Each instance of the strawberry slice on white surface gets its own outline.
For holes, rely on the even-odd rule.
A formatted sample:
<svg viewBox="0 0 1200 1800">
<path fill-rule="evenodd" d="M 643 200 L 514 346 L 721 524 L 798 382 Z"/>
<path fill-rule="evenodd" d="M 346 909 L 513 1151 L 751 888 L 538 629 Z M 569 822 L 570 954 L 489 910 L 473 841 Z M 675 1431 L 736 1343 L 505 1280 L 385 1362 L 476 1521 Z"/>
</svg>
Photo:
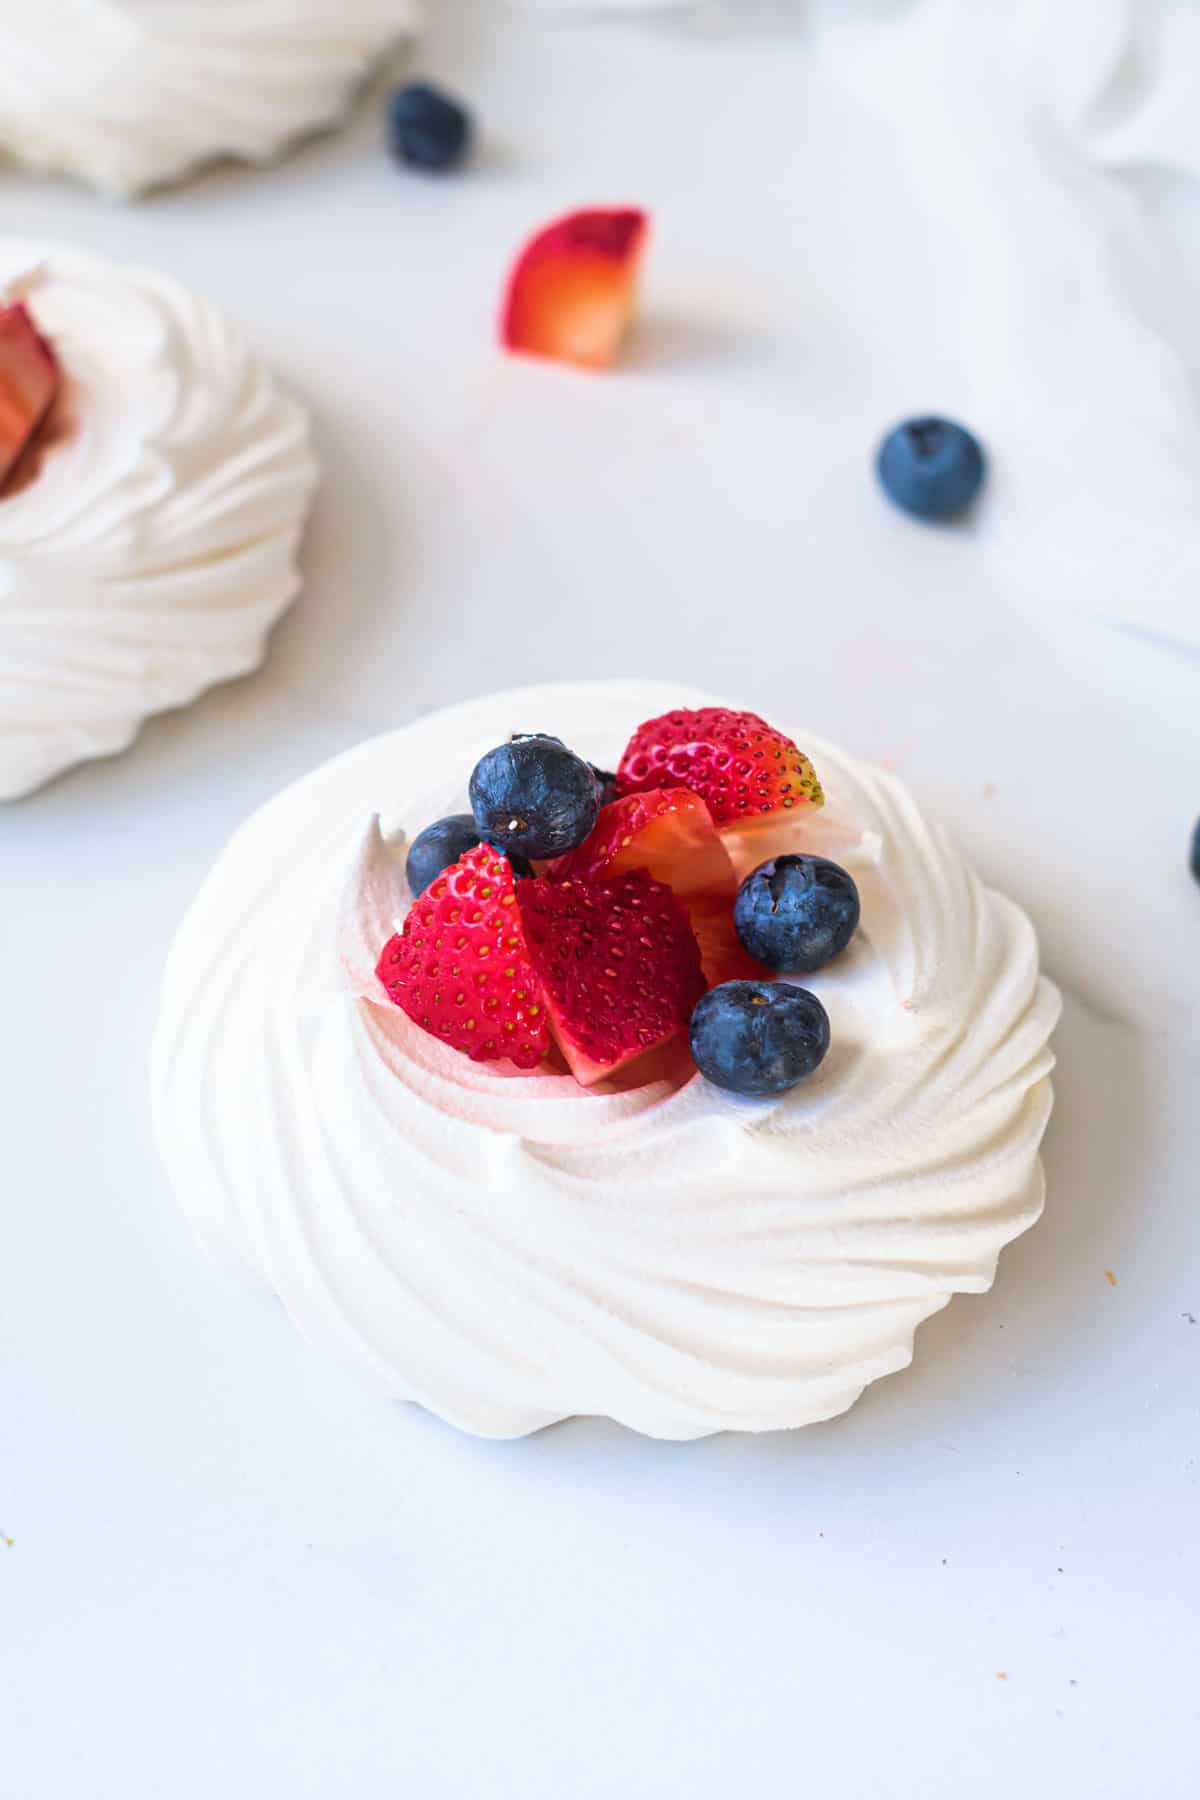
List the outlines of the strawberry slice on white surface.
<svg viewBox="0 0 1200 1800">
<path fill-rule="evenodd" d="M 501 338 L 505 349 L 595 369 L 607 368 L 616 358 L 633 315 L 637 277 L 648 236 L 649 218 L 636 208 L 594 208 L 572 212 L 538 231 L 521 251 L 509 276 L 501 314 Z"/>
</svg>

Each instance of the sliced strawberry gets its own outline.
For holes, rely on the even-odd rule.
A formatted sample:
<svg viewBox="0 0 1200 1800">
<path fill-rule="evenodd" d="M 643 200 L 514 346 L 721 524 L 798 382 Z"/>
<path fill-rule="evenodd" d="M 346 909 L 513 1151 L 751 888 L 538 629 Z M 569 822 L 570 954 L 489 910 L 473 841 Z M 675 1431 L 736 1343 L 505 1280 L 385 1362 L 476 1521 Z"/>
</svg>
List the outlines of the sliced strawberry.
<svg viewBox="0 0 1200 1800">
<path fill-rule="evenodd" d="M 506 349 L 600 369 L 613 362 L 632 315 L 637 275 L 648 232 L 648 216 L 637 208 L 580 210 L 567 215 L 539 231 L 521 251 L 510 274 L 502 307 L 501 338 Z"/>
<path fill-rule="evenodd" d="M 637 868 L 646 869 L 653 879 L 667 884 L 683 900 L 700 893 L 732 895 L 737 885 L 733 867 L 703 798 L 684 787 L 673 787 L 629 795 L 603 807 L 594 830 L 583 843 L 548 865 L 544 873 L 552 880 L 608 880 Z"/>
<path fill-rule="evenodd" d="M 670 712 L 640 725 L 627 746 L 616 775 L 622 794 L 660 788 L 671 782 L 686 786 L 704 798 L 738 872 L 742 872 L 752 844 L 761 844 L 764 827 L 787 826 L 801 809 L 823 805 L 824 795 L 812 764 L 790 739 L 754 714 L 714 707 Z"/>
<path fill-rule="evenodd" d="M 516 899 L 516 884 L 507 858 L 487 845 L 478 845 L 436 878 L 411 907 L 400 934 L 387 941 L 376 970 L 391 999 L 422 1029 L 477 1061 L 508 1059 L 524 1070 L 533 1068 L 549 1054 L 551 1045 L 541 985 L 528 956 Z"/>
<path fill-rule="evenodd" d="M 543 986 L 553 1031 L 577 1081 L 587 1087 L 673 1039 L 687 1027 L 693 1009 L 706 987 L 699 950 L 683 905 L 666 886 L 640 870 L 600 883 L 536 880 L 519 883 L 517 897 L 529 953 Z"/>
<path fill-rule="evenodd" d="M 770 974 L 741 945 L 734 926 L 732 897 L 725 895 L 701 895 L 686 901 L 689 919 L 700 950 L 703 973 L 710 987 L 732 980 L 762 980 Z"/>
<path fill-rule="evenodd" d="M 39 333 L 24 303 L 0 307 L 0 487 L 2 487 L 52 406 L 59 390 L 61 378 L 58 361 L 51 346 Z"/>
</svg>

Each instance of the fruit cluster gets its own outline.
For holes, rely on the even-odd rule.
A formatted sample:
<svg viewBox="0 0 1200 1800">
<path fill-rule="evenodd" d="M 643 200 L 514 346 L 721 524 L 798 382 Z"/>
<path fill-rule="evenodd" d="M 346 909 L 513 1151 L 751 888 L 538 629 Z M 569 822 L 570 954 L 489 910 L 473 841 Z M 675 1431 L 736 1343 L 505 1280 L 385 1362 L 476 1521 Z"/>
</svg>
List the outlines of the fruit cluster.
<svg viewBox="0 0 1200 1800">
<path fill-rule="evenodd" d="M 597 769 L 552 735 L 519 734 L 482 757 L 469 778 L 470 813 L 435 821 L 411 843 L 406 866 L 414 904 L 379 959 L 378 975 L 392 1000 L 423 1030 L 476 1061 L 505 1060 L 528 1072 L 559 1052 L 580 1084 L 589 1087 L 686 1034 L 696 1065 L 713 1083 L 742 1094 L 778 1093 L 814 1071 L 829 1046 L 829 1021 L 816 995 L 772 978 L 778 972 L 814 972 L 845 949 L 859 922 L 859 896 L 849 873 L 823 858 L 790 851 L 760 863 L 739 883 L 736 872 L 780 827 L 825 798 L 811 763 L 790 739 L 751 713 L 705 708 L 673 711 L 637 728 L 614 775 Z"/>
</svg>

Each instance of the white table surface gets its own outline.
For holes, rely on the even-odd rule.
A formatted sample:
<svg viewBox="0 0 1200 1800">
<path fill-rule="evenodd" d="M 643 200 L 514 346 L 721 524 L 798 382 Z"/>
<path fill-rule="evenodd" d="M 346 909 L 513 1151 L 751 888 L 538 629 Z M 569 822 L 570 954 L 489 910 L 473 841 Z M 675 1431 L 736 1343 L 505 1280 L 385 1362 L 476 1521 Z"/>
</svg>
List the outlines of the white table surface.
<svg viewBox="0 0 1200 1800">
<path fill-rule="evenodd" d="M 956 300 L 979 269 L 974 249 L 886 117 L 829 78 L 804 35 L 777 26 L 709 36 L 678 25 L 534 26 L 458 4 L 441 9 L 421 66 L 473 97 L 488 136 L 472 171 L 443 183 L 404 178 L 377 151 L 372 116 L 263 175 L 220 173 L 135 209 L 114 209 L 71 187 L 2 178 L 0 226 L 158 264 L 218 297 L 314 406 L 325 470 L 301 602 L 277 632 L 268 669 L 148 727 L 130 754 L 74 773 L 0 816 L 0 1118 L 0 1788 L 15 1800 L 512 1796 L 516 1800 L 755 1796 L 1109 1800 L 1194 1796 L 1199 1782 L 1200 1448 L 1200 899 L 1183 861 L 1200 794 L 1195 586 L 1178 560 L 1147 573 L 1155 617 L 1122 631 L 1104 571 L 1154 529 L 1158 492 L 1089 496 L 1055 514 L 1073 473 L 1046 451 L 1051 428 L 1152 456 L 1095 343 L 1088 393 L 1073 319 L 1030 267 L 1024 328 Z M 218 1275 L 188 1238 L 149 1139 L 144 1068 L 159 971 L 177 918 L 223 840 L 254 804 L 340 748 L 439 704 L 502 685 L 602 674 L 678 676 L 892 762 L 1039 922 L 1049 968 L 1067 991 L 1044 1223 L 1006 1252 L 991 1296 L 959 1300 L 921 1329 L 914 1368 L 874 1388 L 846 1418 L 798 1434 L 661 1446 L 591 1420 L 508 1445 L 473 1441 L 415 1410 L 389 1407 L 307 1349 L 265 1290 Z M 620 375 L 599 380 L 497 357 L 489 330 L 501 268 L 525 231 L 567 203 L 641 200 L 658 219 L 641 325 Z M 944 534 L 916 527 L 878 500 L 866 465 L 884 424 L 932 404 L 970 418 L 993 449 L 993 488 L 975 526 Z M 1060 354 L 1035 356 L 1027 325 L 1048 311 Z M 1020 267 L 1020 212 L 997 227 Z M 1154 200 L 1118 175 L 1122 208 Z"/>
</svg>

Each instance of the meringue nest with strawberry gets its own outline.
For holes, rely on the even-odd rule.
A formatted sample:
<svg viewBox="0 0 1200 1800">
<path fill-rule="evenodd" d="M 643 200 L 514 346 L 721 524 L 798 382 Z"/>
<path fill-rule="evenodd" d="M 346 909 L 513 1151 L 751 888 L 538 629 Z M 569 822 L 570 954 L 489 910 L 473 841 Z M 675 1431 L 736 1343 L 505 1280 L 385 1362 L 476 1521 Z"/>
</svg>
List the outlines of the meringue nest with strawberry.
<svg viewBox="0 0 1200 1800">
<path fill-rule="evenodd" d="M 318 477 L 306 413 L 251 352 L 239 331 L 208 302 L 162 274 L 121 266 L 64 246 L 0 239 L 0 787 L 0 802 L 21 797 L 81 761 L 122 751 L 149 715 L 185 704 L 218 681 L 246 674 L 263 660 L 269 631 L 299 590 L 298 548 Z"/>
<path fill-rule="evenodd" d="M 341 756 L 274 800 L 239 831 L 194 902 L 169 958 L 152 1065 L 157 1138 L 177 1192 L 209 1247 L 260 1272 L 306 1334 L 399 1396 L 484 1436 L 516 1436 L 573 1414 L 601 1414 L 662 1438 L 794 1427 L 830 1417 L 911 1358 L 916 1325 L 955 1294 L 989 1287 L 1000 1248 L 1039 1217 L 1057 994 L 1039 974 L 1035 934 L 1021 910 L 981 884 L 893 778 L 807 736 L 680 691 L 635 684 L 585 684 L 502 695 L 434 715 Z"/>
</svg>

